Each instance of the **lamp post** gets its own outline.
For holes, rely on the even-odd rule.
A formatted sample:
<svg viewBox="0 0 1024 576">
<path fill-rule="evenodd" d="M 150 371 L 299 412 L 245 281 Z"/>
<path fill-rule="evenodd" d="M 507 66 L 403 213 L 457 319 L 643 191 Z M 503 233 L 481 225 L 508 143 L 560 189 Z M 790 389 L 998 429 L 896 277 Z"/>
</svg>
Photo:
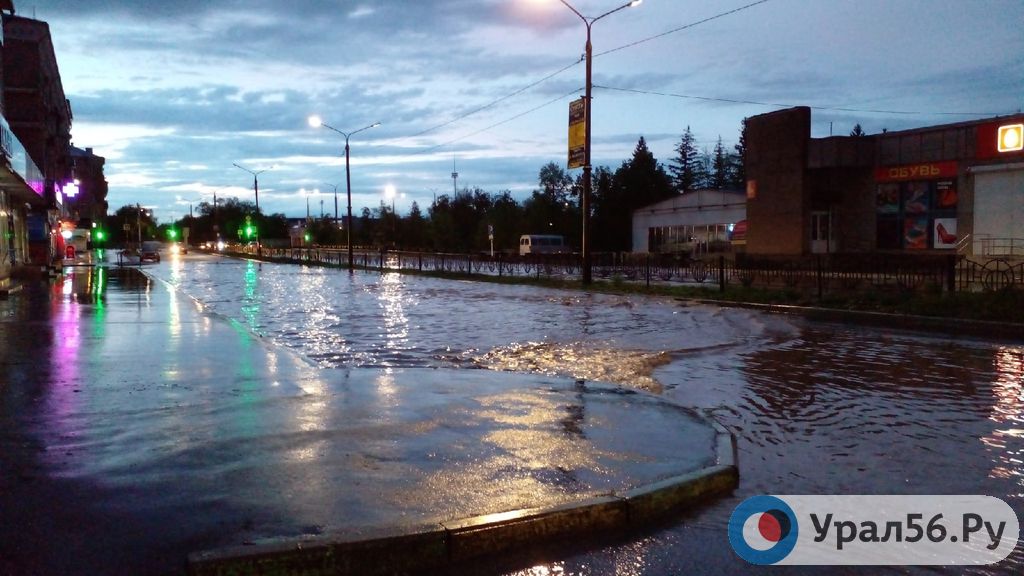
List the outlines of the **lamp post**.
<svg viewBox="0 0 1024 576">
<path fill-rule="evenodd" d="M 333 131 L 341 135 L 345 138 L 345 153 L 346 175 L 347 199 L 347 226 L 346 230 L 347 234 L 348 260 L 349 271 L 353 273 L 353 250 L 351 234 L 353 222 L 352 217 L 351 187 L 350 172 L 350 148 L 349 143 L 350 137 L 365 130 L 379 126 L 381 122 L 376 122 L 372 124 L 351 132 L 346 133 L 331 126 L 323 122 L 319 116 L 310 116 L 308 120 L 309 125 L 314 128 L 323 127 Z"/>
<path fill-rule="evenodd" d="M 334 199 L 334 219 L 335 229 L 338 225 L 338 204 L 337 189 L 337 185 L 327 183 L 325 186 L 329 186 L 333 189 Z"/>
<path fill-rule="evenodd" d="M 234 166 L 253 175 L 254 181 L 254 187 L 256 211 L 257 220 L 260 214 L 258 198 L 258 175 L 268 170 L 268 169 L 257 171 L 253 171 L 236 163 L 233 163 Z M 260 226 L 258 219 L 257 221 L 255 229 L 257 248 L 257 256 L 261 257 L 262 255 L 260 235 Z"/>
<path fill-rule="evenodd" d="M 559 1 L 579 17 L 586 26 L 585 64 L 586 72 L 585 97 L 585 127 L 583 189 L 581 201 L 582 221 L 581 247 L 582 257 L 582 283 L 586 285 L 592 283 L 592 270 L 590 246 L 590 215 L 591 175 L 592 171 L 591 160 L 591 136 L 592 118 L 591 113 L 592 91 L 592 53 L 591 30 L 594 23 L 603 18 L 621 10 L 639 5 L 643 0 L 633 0 L 612 10 L 593 18 L 584 17 L 578 10 L 565 0 Z"/>
</svg>

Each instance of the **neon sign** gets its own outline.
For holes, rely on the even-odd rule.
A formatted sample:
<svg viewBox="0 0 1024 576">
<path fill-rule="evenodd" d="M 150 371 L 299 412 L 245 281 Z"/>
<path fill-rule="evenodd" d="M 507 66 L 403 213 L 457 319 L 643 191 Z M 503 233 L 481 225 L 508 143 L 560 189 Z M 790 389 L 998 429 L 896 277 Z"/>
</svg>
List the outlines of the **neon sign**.
<svg viewBox="0 0 1024 576">
<path fill-rule="evenodd" d="M 1024 124 L 1015 124 L 998 127 L 998 133 L 997 148 L 1000 153 L 1020 151 L 1024 149 Z"/>
</svg>

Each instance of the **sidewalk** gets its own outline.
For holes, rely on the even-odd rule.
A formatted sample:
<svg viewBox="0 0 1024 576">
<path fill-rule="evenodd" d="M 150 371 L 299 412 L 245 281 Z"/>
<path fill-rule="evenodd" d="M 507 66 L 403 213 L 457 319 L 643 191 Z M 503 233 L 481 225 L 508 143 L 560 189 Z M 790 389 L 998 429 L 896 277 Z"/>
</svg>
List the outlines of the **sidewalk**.
<svg viewBox="0 0 1024 576">
<path fill-rule="evenodd" d="M 646 502 L 653 513 L 682 502 L 664 499 L 694 472 L 715 469 L 723 481 L 704 489 L 719 492 L 736 484 L 730 443 L 722 444 L 722 433 L 701 416 L 652 397 L 604 385 L 528 375 L 469 370 L 325 370 L 256 337 L 238 323 L 204 313 L 196 303 L 133 270 L 99 267 L 70 270 L 47 290 L 28 288 L 0 303 L 0 360 L 4 374 L 0 389 L 0 574 L 170 574 L 183 572 L 189 553 L 226 549 L 192 556 L 195 573 L 216 573 L 225 566 L 246 566 L 250 555 L 294 551 L 301 540 L 335 548 L 371 538 L 391 556 L 409 540 L 388 540 L 394 534 L 440 535 L 450 556 L 454 526 L 467 533 L 514 524 L 558 510 L 575 510 L 572 522 L 597 525 L 623 513 L 625 504 Z M 604 518 L 595 501 L 612 499 Z M 485 555 L 499 544 L 475 541 Z"/>
</svg>

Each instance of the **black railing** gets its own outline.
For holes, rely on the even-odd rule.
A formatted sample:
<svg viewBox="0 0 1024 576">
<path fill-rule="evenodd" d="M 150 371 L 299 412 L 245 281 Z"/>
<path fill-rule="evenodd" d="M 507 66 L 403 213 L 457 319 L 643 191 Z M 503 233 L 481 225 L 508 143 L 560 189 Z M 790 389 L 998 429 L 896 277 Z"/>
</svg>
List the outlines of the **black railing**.
<svg viewBox="0 0 1024 576">
<path fill-rule="evenodd" d="M 820 297 L 829 294 L 880 291 L 914 292 L 923 290 L 940 292 L 1024 289 L 1024 259 L 972 260 L 958 255 L 848 254 L 815 255 L 802 257 L 737 255 L 694 259 L 673 255 L 624 253 L 594 253 L 593 258 L 593 278 L 599 282 L 628 282 L 645 284 L 711 286 L 723 290 L 730 285 L 795 291 Z M 474 275 L 562 280 L 577 280 L 581 274 L 579 254 L 494 255 L 359 249 L 354 256 L 355 267 L 368 270 L 405 270 L 445 275 L 470 276 Z M 290 261 L 347 267 L 347 250 L 333 248 L 264 248 L 264 256 Z"/>
</svg>

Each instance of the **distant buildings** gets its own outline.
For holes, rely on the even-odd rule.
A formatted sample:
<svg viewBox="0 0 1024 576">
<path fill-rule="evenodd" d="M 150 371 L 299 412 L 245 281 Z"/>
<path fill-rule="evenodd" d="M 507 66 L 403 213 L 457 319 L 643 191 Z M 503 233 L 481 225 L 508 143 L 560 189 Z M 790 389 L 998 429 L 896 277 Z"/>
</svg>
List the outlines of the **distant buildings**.
<svg viewBox="0 0 1024 576">
<path fill-rule="evenodd" d="M 0 193 L 0 291 L 10 286 L 10 278 L 19 272 L 52 265 L 64 255 L 64 237 L 79 227 L 90 228 L 105 218 L 107 185 L 103 175 L 103 158 L 93 155 L 91 149 L 80 150 L 71 146 L 72 110 L 64 93 L 48 26 L 45 22 L 17 16 L 12 0 L 0 0 L 2 31 L 0 37 Z"/>
<path fill-rule="evenodd" d="M 803 106 L 755 116 L 747 120 L 747 253 L 755 254 L 802 255 L 824 253 L 880 252 L 1024 256 L 1024 114 L 865 136 L 810 138 L 811 110 Z"/>
<path fill-rule="evenodd" d="M 751 117 L 746 120 L 746 190 L 742 195 L 725 191 L 692 192 L 633 212 L 633 247 L 638 252 L 697 251 L 704 244 L 728 249 L 721 225 L 734 224 L 729 244 L 750 254 L 792 256 L 839 253 L 955 254 L 985 256 L 1024 256 L 1024 114 L 869 135 L 811 138 L 811 110 L 806 107 L 797 107 Z"/>
</svg>

